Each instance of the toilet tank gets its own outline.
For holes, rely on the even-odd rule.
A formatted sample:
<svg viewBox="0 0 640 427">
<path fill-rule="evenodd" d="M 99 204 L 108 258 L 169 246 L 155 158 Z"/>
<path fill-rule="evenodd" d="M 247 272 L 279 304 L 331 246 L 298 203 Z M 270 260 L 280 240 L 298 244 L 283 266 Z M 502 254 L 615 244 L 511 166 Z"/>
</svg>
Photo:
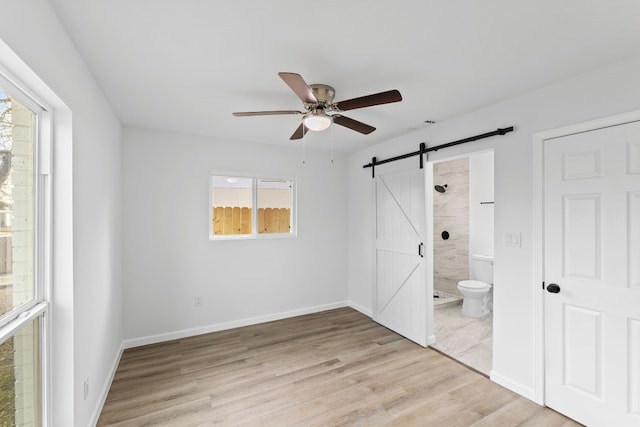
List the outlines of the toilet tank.
<svg viewBox="0 0 640 427">
<path fill-rule="evenodd" d="M 485 282 L 489 284 L 493 284 L 493 262 L 494 258 L 490 256 L 478 254 L 472 254 L 470 261 L 470 278 L 474 280 L 479 280 Z"/>
</svg>

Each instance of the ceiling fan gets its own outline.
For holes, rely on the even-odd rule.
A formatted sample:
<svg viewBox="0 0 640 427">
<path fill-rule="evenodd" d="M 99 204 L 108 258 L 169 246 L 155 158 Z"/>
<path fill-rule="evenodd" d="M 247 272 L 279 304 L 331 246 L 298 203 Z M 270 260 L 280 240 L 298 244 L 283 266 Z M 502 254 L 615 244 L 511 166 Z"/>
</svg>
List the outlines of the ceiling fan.
<svg viewBox="0 0 640 427">
<path fill-rule="evenodd" d="M 302 101 L 305 111 L 291 110 L 258 111 L 248 112 L 234 112 L 233 115 L 237 117 L 269 115 L 283 115 L 298 114 L 302 115 L 302 123 L 291 136 L 290 140 L 302 139 L 309 130 L 316 131 L 324 130 L 334 123 L 364 134 L 372 133 L 376 128 L 340 114 L 341 112 L 355 109 L 402 101 L 402 96 L 398 90 L 391 90 L 333 103 L 335 92 L 333 87 L 323 84 L 314 84 L 308 85 L 298 73 L 281 72 L 277 73 Z"/>
</svg>

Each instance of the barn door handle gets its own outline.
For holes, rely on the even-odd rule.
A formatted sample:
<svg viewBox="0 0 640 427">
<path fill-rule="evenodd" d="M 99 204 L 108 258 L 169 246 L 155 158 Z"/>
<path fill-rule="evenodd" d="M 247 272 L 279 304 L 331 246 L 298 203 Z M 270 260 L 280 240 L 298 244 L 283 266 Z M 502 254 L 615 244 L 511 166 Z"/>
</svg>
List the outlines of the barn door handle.
<svg viewBox="0 0 640 427">
<path fill-rule="evenodd" d="M 546 288 L 549 293 L 559 293 L 560 291 L 560 286 L 554 283 L 550 283 Z"/>
<path fill-rule="evenodd" d="M 418 249 L 418 254 L 420 257 L 424 257 L 423 248 L 424 247 L 423 243 L 420 243 Z"/>
</svg>

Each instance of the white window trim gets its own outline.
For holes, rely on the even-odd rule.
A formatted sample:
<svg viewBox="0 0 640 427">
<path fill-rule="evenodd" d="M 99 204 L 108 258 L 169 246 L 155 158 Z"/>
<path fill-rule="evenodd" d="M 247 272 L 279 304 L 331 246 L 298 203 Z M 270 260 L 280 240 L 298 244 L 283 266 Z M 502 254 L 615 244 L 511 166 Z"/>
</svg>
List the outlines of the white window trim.
<svg viewBox="0 0 640 427">
<path fill-rule="evenodd" d="M 210 171 L 209 178 L 209 211 L 208 215 L 209 225 L 209 241 L 237 240 L 283 239 L 297 238 L 297 183 L 295 177 L 285 176 L 274 176 L 269 174 L 247 173 L 243 173 L 224 171 Z M 224 176 L 252 179 L 252 213 L 252 234 L 230 235 L 214 235 L 213 224 L 213 214 L 212 209 L 214 200 L 213 180 L 215 176 Z M 257 233 L 257 227 L 258 223 L 257 186 L 258 180 L 275 180 L 290 181 L 292 184 L 291 207 L 291 232 L 285 233 Z"/>
<path fill-rule="evenodd" d="M 45 427 L 51 425 L 51 349 L 50 340 L 52 328 L 49 310 L 51 294 L 51 265 L 52 225 L 51 216 L 52 120 L 51 109 L 38 97 L 8 71 L 4 67 L 0 67 L 0 85 L 4 91 L 33 112 L 35 116 L 34 155 L 34 198 L 33 202 L 34 228 L 34 296 L 33 300 L 2 320 L 0 327 L 0 344 L 40 316 L 40 329 L 41 421 Z"/>
</svg>

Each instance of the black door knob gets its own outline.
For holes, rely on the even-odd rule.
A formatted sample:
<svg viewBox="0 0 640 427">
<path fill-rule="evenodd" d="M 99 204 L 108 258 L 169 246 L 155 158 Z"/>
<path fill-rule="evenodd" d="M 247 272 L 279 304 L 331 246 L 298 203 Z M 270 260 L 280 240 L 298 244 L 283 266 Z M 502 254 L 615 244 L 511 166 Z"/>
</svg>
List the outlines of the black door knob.
<svg viewBox="0 0 640 427">
<path fill-rule="evenodd" d="M 560 286 L 554 283 L 550 283 L 546 288 L 549 293 L 559 293 L 560 291 Z"/>
</svg>

